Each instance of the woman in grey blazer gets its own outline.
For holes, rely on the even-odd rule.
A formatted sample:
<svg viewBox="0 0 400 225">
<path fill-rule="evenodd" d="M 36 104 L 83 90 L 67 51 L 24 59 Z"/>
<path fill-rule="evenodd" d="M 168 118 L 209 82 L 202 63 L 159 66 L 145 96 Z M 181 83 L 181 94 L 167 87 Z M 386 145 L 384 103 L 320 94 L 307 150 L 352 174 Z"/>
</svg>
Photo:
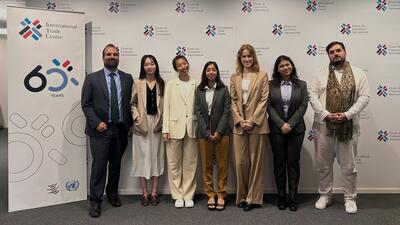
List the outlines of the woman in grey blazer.
<svg viewBox="0 0 400 225">
<path fill-rule="evenodd" d="M 218 65 L 211 61 L 206 63 L 203 70 L 200 84 L 196 90 L 195 95 L 197 122 L 196 136 L 198 139 L 199 151 L 201 159 L 201 163 L 203 179 L 203 188 L 208 198 L 208 209 L 213 210 L 222 210 L 226 207 L 224 199 L 227 194 L 226 188 L 227 184 L 228 164 L 228 150 L 230 129 L 229 125 L 231 101 L 228 89 L 221 80 Z M 214 157 L 216 162 L 218 171 L 217 180 L 217 186 L 216 190 L 214 189 L 213 178 L 213 161 Z M 218 198 L 216 203 L 215 197 Z"/>
<path fill-rule="evenodd" d="M 297 211 L 297 191 L 300 175 L 300 154 L 304 137 L 305 129 L 305 124 L 303 118 L 308 106 L 308 98 L 306 82 L 298 79 L 296 68 L 293 62 L 289 57 L 282 55 L 277 58 L 272 76 L 273 80 L 269 81 L 269 98 L 267 110 L 269 115 L 270 137 L 271 145 L 273 154 L 274 170 L 275 179 L 278 193 L 278 209 L 284 210 L 287 206 L 292 211 Z M 287 202 L 286 189 L 286 183 L 288 179 L 289 199 Z"/>
</svg>

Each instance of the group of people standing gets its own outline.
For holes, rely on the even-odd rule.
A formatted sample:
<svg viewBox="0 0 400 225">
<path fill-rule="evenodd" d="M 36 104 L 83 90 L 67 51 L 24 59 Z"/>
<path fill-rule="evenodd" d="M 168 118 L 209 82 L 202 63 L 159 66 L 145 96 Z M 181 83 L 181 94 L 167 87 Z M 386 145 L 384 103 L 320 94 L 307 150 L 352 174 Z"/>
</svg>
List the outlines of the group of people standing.
<svg viewBox="0 0 400 225">
<path fill-rule="evenodd" d="M 122 205 L 118 195 L 118 182 L 122 155 L 127 145 L 128 131 L 133 131 L 132 170 L 133 176 L 139 177 L 143 193 L 141 201 L 142 206 L 158 205 L 158 179 L 164 172 L 164 151 L 167 158 L 168 178 L 171 194 L 177 208 L 194 208 L 193 198 L 196 188 L 196 174 L 198 155 L 200 155 L 204 191 L 208 198 L 208 210 L 224 210 L 228 175 L 228 151 L 230 143 L 236 175 L 236 205 L 247 212 L 261 206 L 263 202 L 264 156 L 267 149 L 272 148 L 275 178 L 278 196 L 277 207 L 282 210 L 288 208 L 292 211 L 297 211 L 297 191 L 300 175 L 300 154 L 306 128 L 303 117 L 309 102 L 315 111 L 314 124 L 317 170 L 320 180 L 319 189 L 320 197 L 315 207 L 322 210 L 332 202 L 333 161 L 336 156 L 341 167 L 346 213 L 356 213 L 356 176 L 355 159 L 359 132 L 359 115 L 369 102 L 369 88 L 365 74 L 362 70 L 352 66 L 346 60 L 346 50 L 342 42 L 331 42 L 326 49 L 330 62 L 328 69 L 319 73 L 308 89 L 306 82 L 299 79 L 295 65 L 289 57 L 283 55 L 276 58 L 271 81 L 266 72 L 261 70 L 254 47 L 247 44 L 241 46 L 236 56 L 236 73 L 231 76 L 229 89 L 222 81 L 217 63 L 211 61 L 204 64 L 200 84 L 192 77 L 188 60 L 183 56 L 176 56 L 171 63 L 178 77 L 165 83 L 160 75 L 158 63 L 153 55 L 142 56 L 139 79 L 134 82 L 130 75 L 118 70 L 119 52 L 116 46 L 109 44 L 103 50 L 104 69 L 86 76 L 82 92 L 82 108 L 86 117 L 86 133 L 89 137 L 93 161 L 90 179 L 90 216 L 99 218 L 104 188 L 109 202 L 116 207 Z M 213 181 L 214 166 L 217 170 L 216 186 Z M 151 179 L 151 193 L 147 188 L 147 181 Z M 107 167 L 108 180 L 106 185 Z"/>
</svg>

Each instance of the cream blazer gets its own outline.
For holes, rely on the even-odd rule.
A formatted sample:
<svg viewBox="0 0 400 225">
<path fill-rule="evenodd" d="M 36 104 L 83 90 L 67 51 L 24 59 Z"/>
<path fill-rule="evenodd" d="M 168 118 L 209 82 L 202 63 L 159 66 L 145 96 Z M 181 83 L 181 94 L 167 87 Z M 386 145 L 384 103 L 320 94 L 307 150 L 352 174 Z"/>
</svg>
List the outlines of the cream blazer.
<svg viewBox="0 0 400 225">
<path fill-rule="evenodd" d="M 192 79 L 188 80 L 190 87 L 190 93 L 186 98 L 182 91 L 181 81 L 177 78 L 167 82 L 165 91 L 164 100 L 164 111 L 163 118 L 162 133 L 169 133 L 172 139 L 180 139 L 184 138 L 186 130 L 189 137 L 192 138 L 196 138 L 195 133 L 197 125 L 197 119 L 195 109 L 195 90 L 197 86 L 197 81 Z"/>
<path fill-rule="evenodd" d="M 232 107 L 233 133 L 242 134 L 243 130 L 240 126 L 240 122 L 244 120 L 248 120 L 252 121 L 255 125 L 253 129 L 246 133 L 253 134 L 265 134 L 270 133 L 270 131 L 267 119 L 268 115 L 266 111 L 267 107 L 269 93 L 269 89 L 268 76 L 266 72 L 261 71 L 250 75 L 251 79 L 250 79 L 248 99 L 246 104 L 243 105 L 242 73 L 236 73 L 231 76 L 230 85 Z"/>
<path fill-rule="evenodd" d="M 132 132 L 137 135 L 146 136 L 148 132 L 147 109 L 147 84 L 145 79 L 135 81 L 132 90 L 131 109 L 132 115 L 134 122 Z M 156 85 L 157 91 L 157 114 L 154 116 L 156 117 L 155 124 L 153 124 L 154 133 L 161 132 L 163 108 L 163 96 L 160 96 L 160 90 L 158 84 Z"/>
</svg>

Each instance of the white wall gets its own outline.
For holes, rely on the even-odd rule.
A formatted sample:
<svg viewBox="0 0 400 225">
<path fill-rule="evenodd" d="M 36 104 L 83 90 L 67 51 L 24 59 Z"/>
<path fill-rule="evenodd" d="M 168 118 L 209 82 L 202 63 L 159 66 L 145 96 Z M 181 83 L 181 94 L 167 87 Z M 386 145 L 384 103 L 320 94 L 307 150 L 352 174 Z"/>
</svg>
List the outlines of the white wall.
<svg viewBox="0 0 400 225">
<path fill-rule="evenodd" d="M 7 36 L 5 35 L 0 35 L 0 128 L 1 126 L 6 127 L 8 127 L 8 119 L 7 121 L 8 113 L 8 93 L 7 95 L 8 90 L 8 86 L 7 65 L 7 60 L 6 56 L 7 48 Z"/>
</svg>

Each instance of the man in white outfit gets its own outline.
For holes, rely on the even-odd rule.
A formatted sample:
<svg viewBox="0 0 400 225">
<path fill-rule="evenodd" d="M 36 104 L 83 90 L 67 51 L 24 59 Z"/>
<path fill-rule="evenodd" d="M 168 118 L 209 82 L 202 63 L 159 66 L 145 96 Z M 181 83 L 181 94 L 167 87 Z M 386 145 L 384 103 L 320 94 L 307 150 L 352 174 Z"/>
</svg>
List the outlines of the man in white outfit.
<svg viewBox="0 0 400 225">
<path fill-rule="evenodd" d="M 319 189 L 320 197 L 314 206 L 318 209 L 324 209 L 332 203 L 333 165 L 335 156 L 341 169 L 341 179 L 344 195 L 346 213 L 357 213 L 356 197 L 357 193 L 356 187 L 357 181 L 357 173 L 355 159 L 357 152 L 357 144 L 360 133 L 360 113 L 368 104 L 370 100 L 369 85 L 365 73 L 362 69 L 352 66 L 346 59 L 346 51 L 343 43 L 335 41 L 327 45 L 326 49 L 330 62 L 329 66 L 318 71 L 317 75 L 313 80 L 309 86 L 309 95 L 311 105 L 315 112 L 313 128 L 315 136 L 316 162 L 316 168 L 319 179 Z"/>
</svg>

